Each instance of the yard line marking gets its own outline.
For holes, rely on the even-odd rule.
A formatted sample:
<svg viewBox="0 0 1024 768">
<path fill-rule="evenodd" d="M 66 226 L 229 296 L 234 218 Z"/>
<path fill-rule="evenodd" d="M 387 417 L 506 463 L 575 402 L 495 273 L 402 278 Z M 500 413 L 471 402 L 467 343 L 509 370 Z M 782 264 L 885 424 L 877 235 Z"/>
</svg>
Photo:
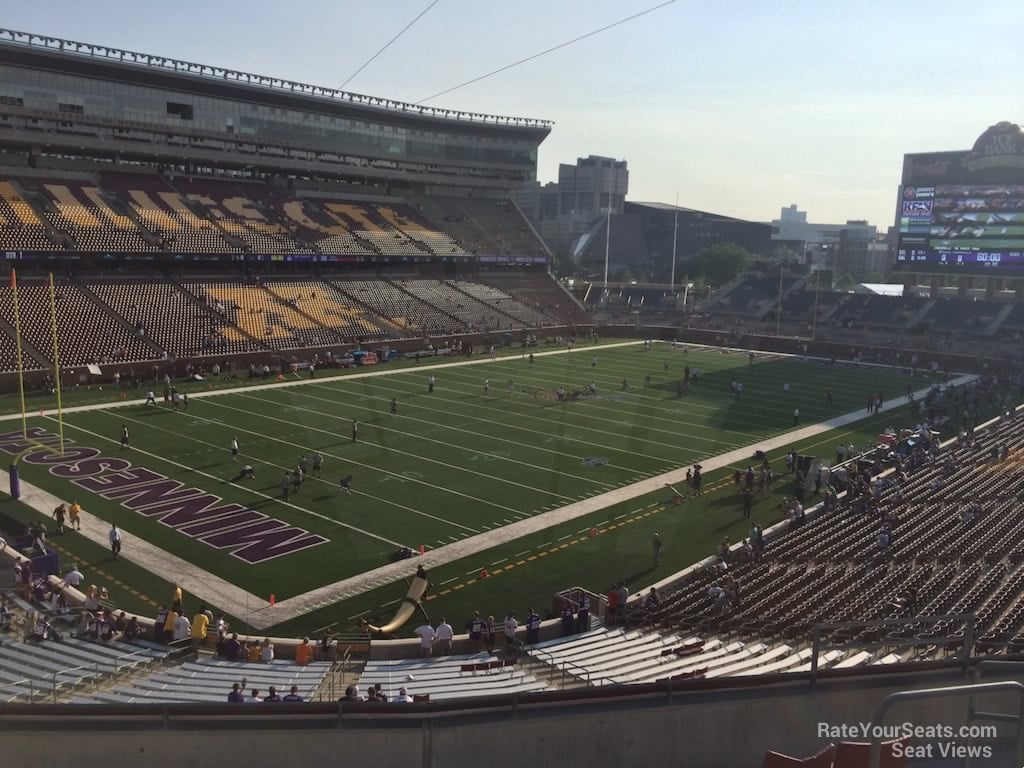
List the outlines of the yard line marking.
<svg viewBox="0 0 1024 768">
<path fill-rule="evenodd" d="M 526 554 L 533 550 L 527 549 L 512 556 L 516 558 L 517 558 L 521 557 Z"/>
<path fill-rule="evenodd" d="M 404 421 L 413 421 L 438 427 L 444 430 L 462 432 L 476 437 L 485 439 L 492 443 L 505 443 L 526 448 L 533 453 L 540 452 L 549 453 L 559 457 L 567 457 L 577 460 L 583 460 L 583 456 L 568 455 L 563 451 L 548 449 L 534 443 L 529 444 L 497 436 L 492 433 L 482 433 L 443 423 L 434 422 L 407 415 L 404 411 L 410 409 L 416 409 L 439 413 L 445 416 L 449 413 L 441 409 L 430 408 L 418 402 L 402 402 L 403 413 L 400 419 Z M 357 407 L 360 400 L 371 400 L 383 402 L 390 402 L 387 398 L 370 396 L 364 393 L 346 405 Z M 306 392 L 289 393 L 289 394 L 322 402 L 327 402 L 337 406 L 337 401 L 321 397 L 317 397 Z M 405 435 L 406 433 L 386 427 L 380 422 L 371 422 L 370 426 Z M 413 433 L 414 436 L 446 445 L 450 442 L 423 437 L 425 433 Z M 501 423 L 482 419 L 463 414 L 465 418 L 475 421 L 483 421 L 494 425 Z M 588 482 L 597 482 L 590 478 L 563 473 L 570 477 Z M 536 468 L 535 465 L 508 457 L 500 457 L 504 459 Z M 335 388 L 321 387 L 330 391 L 336 392 Z"/>
<path fill-rule="evenodd" d="M 458 580 L 459 577 L 456 576 L 446 580 L 440 583 L 441 587 L 452 582 Z"/>
<path fill-rule="evenodd" d="M 384 608 L 397 603 L 401 602 L 401 599 L 395 599 L 381 604 L 380 607 Z"/>
<path fill-rule="evenodd" d="M 536 548 L 542 548 L 548 546 L 553 543 L 550 541 L 541 544 Z"/>
<path fill-rule="evenodd" d="M 557 541 L 562 541 L 566 539 L 571 537 L 573 534 L 567 534 L 563 536 L 562 536 L 557 539 Z"/>
<path fill-rule="evenodd" d="M 376 501 L 380 501 L 404 510 L 409 511 L 421 516 L 430 518 L 449 525 L 471 531 L 474 533 L 479 533 L 479 531 L 454 521 L 443 518 L 412 508 L 383 496 L 375 496 L 356 489 L 352 489 L 352 493 L 374 499 Z M 207 445 L 215 445 L 190 435 L 186 435 L 162 428 L 153 424 L 129 417 L 122 414 L 120 418 L 143 426 L 143 427 L 152 429 L 200 444 Z M 263 439 L 268 439 L 298 448 L 306 448 L 300 445 L 269 436 L 263 435 L 257 432 L 240 427 L 234 427 L 234 431 L 239 432 L 256 435 Z M 307 476 L 306 481 L 320 481 L 333 489 L 334 485 L 320 477 L 315 477 Z M 275 467 L 279 469 L 289 469 L 289 467 L 265 461 L 261 461 L 266 466 Z M 341 458 L 326 451 L 321 451 L 322 454 L 333 458 Z M 326 517 L 317 513 L 309 512 L 333 521 L 335 518 Z M 106 415 L 114 415 L 107 411 L 101 411 Z M 206 417 L 196 416 L 197 419 L 203 419 Z M 405 478 L 417 482 L 423 482 L 414 480 L 411 478 Z M 341 523 L 340 524 L 348 526 L 348 524 Z M 385 469 L 380 471 L 387 472 Z M 355 531 L 360 529 L 353 528 Z M 388 473 L 393 475 L 396 473 Z"/>
<path fill-rule="evenodd" d="M 460 471 L 484 477 L 497 482 L 502 482 L 526 489 L 536 493 L 548 493 L 568 499 L 560 494 L 542 491 L 532 486 L 451 464 L 438 460 L 420 456 L 413 453 L 367 441 L 359 441 L 363 444 L 371 446 L 426 462 L 443 466 L 453 470 Z M 408 481 L 425 485 L 468 499 L 477 503 L 493 506 L 514 512 L 514 509 L 500 504 L 466 494 L 449 487 L 437 486 L 423 480 L 407 477 Z M 388 470 L 373 466 L 334 454 L 326 454 L 355 465 L 394 475 L 399 474 Z M 339 433 L 308 425 L 301 425 L 305 430 L 325 433 L 337 439 Z M 251 416 L 252 412 L 219 403 L 212 404 Z M 294 426 L 296 423 L 262 414 L 261 418 Z M 308 450 L 308 446 L 303 446 L 267 435 L 266 438 Z"/>
<path fill-rule="evenodd" d="M 324 521 L 396 547 L 402 547 L 406 545 L 316 512 L 298 506 L 282 499 L 268 495 L 254 489 L 247 489 L 250 494 L 269 500 L 274 501 L 302 513 L 315 517 Z M 185 465 L 142 449 L 133 447 L 129 450 L 134 454 L 142 454 L 156 460 L 220 483 L 222 480 L 201 470 Z M 74 429 L 100 440 L 117 445 L 119 441 L 99 434 L 70 422 L 65 422 L 65 427 Z M 161 576 L 174 583 L 175 576 L 165 577 Z M 122 419 L 136 421 L 122 415 Z"/>
<path fill-rule="evenodd" d="M 632 514 L 628 512 L 626 512 L 616 516 L 612 519 L 617 520 L 618 520 L 630 514 Z"/>
<path fill-rule="evenodd" d="M 492 566 L 500 564 L 507 561 L 508 558 L 502 558 L 498 560 L 491 563 Z"/>
<path fill-rule="evenodd" d="M 611 380 L 598 374 L 591 374 L 586 377 L 594 382 L 603 382 L 607 389 L 598 388 L 598 395 L 594 398 L 576 401 L 585 408 L 572 411 L 572 415 L 587 420 L 597 421 L 624 427 L 633 427 L 634 423 L 589 413 L 594 410 L 608 411 L 618 416 L 622 416 L 620 409 L 604 405 L 606 400 L 601 397 L 615 391 L 614 387 L 607 384 Z M 740 447 L 743 443 L 731 442 L 653 426 L 646 426 L 648 431 L 671 435 L 676 438 L 682 438 L 734 448 Z M 670 404 L 674 401 L 660 398 L 649 398 L 651 405 L 631 401 L 640 407 L 652 410 L 659 408 L 661 413 L 640 417 L 646 419 L 652 419 L 664 424 L 664 405 L 668 403 L 669 409 L 681 414 L 687 414 L 691 409 L 673 409 Z M 542 388 L 547 388 L 551 383 L 550 379 L 527 375 L 517 377 L 517 383 L 530 382 Z M 729 432 L 734 433 L 746 442 L 753 439 L 754 435 L 743 431 L 724 428 L 717 428 L 714 433 Z M 699 423 L 686 421 L 674 416 L 667 422 L 686 427 L 702 427 Z M 476 390 L 468 383 L 461 387 L 447 387 L 462 394 L 472 394 Z M 466 373 L 450 372 L 457 382 Z M 703 406 L 709 410 L 717 409 L 715 405 Z M 595 429 L 589 427 L 573 424 L 582 429 Z M 771 412 L 778 413 L 777 407 Z"/>
<path fill-rule="evenodd" d="M 545 429 L 534 429 L 515 423 L 510 423 L 488 419 L 473 415 L 468 409 L 473 408 L 494 411 L 506 416 L 511 412 L 506 408 L 486 406 L 476 402 L 459 401 L 460 413 L 461 417 L 520 431 L 545 437 L 552 437 L 550 430 L 550 420 L 545 417 L 524 411 L 513 411 L 515 416 L 544 422 Z M 660 462 L 670 460 L 663 456 L 654 456 L 627 448 L 619 448 L 607 445 L 607 440 L 587 440 L 562 434 L 557 436 L 560 440 L 579 443 L 601 451 L 624 454 L 628 457 L 638 457 Z M 670 449 L 675 453 L 681 452 L 688 458 L 695 455 L 693 451 L 677 445 L 647 441 L 648 444 Z M 607 438 L 609 430 L 605 428 L 587 427 L 572 424 L 570 428 L 599 433 L 602 437 Z M 410 395 L 418 395 L 422 393 L 421 387 L 409 384 L 404 392 Z M 413 403 L 408 407 L 427 408 L 419 403 Z M 446 415 L 450 412 L 439 409 L 431 409 Z M 436 400 L 443 402 L 451 402 L 435 395 Z M 677 434 L 680 439 L 687 438 L 687 435 Z"/>
<path fill-rule="evenodd" d="M 369 614 L 370 612 L 369 610 L 365 610 L 353 616 L 348 617 L 347 620 L 350 621 L 358 618 L 365 615 Z"/>
<path fill-rule="evenodd" d="M 452 541 L 459 541 L 458 537 L 453 536 L 449 536 L 449 539 Z"/>
</svg>

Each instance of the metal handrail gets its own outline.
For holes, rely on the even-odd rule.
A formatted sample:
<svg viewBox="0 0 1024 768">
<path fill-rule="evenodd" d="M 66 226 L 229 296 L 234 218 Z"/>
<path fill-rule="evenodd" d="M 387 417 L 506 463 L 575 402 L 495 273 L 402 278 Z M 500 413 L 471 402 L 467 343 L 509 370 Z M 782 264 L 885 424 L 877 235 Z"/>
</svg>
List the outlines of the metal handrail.
<svg viewBox="0 0 1024 768">
<path fill-rule="evenodd" d="M 561 684 L 564 689 L 566 675 L 569 671 L 569 667 L 584 673 L 586 682 L 589 688 L 591 684 L 590 675 L 590 671 L 580 666 L 569 660 L 558 661 L 555 657 L 553 653 L 539 648 L 531 648 L 528 653 L 536 654 L 542 657 L 547 657 L 540 659 L 547 663 L 551 669 L 549 678 L 549 682 L 553 682 L 556 672 L 561 670 L 562 674 Z"/>
<path fill-rule="evenodd" d="M 911 700 L 956 696 L 969 696 L 972 701 L 976 694 L 994 692 L 1016 692 L 1018 696 L 1018 714 L 1014 719 L 1018 724 L 1015 765 L 1020 765 L 1024 760 L 1024 730 L 1019 726 L 1024 715 L 1024 684 L 1016 681 L 995 682 L 897 692 L 889 695 L 876 707 L 870 722 L 875 725 L 881 724 L 887 712 L 893 704 Z M 870 768 L 879 768 L 881 757 L 881 741 L 872 738 L 870 752 Z"/>
<path fill-rule="evenodd" d="M 95 683 L 101 676 L 99 668 L 99 661 L 90 665 L 82 665 L 70 667 L 50 673 L 52 697 L 54 703 L 57 703 L 58 677 L 79 670 L 91 670 L 95 672 L 95 676 L 91 679 Z M 73 686 L 90 678 L 84 677 L 75 680 L 72 684 Z M 60 683 L 61 688 L 69 681 L 64 681 Z"/>
</svg>

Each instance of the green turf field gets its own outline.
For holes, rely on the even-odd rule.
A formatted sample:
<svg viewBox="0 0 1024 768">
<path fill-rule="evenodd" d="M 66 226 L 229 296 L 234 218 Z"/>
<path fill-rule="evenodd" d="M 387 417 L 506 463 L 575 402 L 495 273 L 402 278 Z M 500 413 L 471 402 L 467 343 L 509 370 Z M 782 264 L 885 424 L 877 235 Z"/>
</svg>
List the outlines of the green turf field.
<svg viewBox="0 0 1024 768">
<path fill-rule="evenodd" d="M 518 356 L 457 367 L 378 369 L 382 375 L 315 380 L 290 388 L 251 388 L 243 392 L 192 399 L 188 414 L 134 402 L 65 416 L 67 438 L 158 473 L 326 539 L 327 543 L 252 564 L 144 514 L 80 489 L 39 465 L 22 464 L 25 479 L 64 498 L 78 497 L 88 513 L 110 521 L 205 570 L 260 596 L 274 593 L 279 601 L 383 564 L 398 545 L 434 548 L 788 431 L 799 407 L 801 426 L 860 409 L 871 392 L 892 397 L 927 385 L 928 379 L 888 369 L 837 366 L 762 355 L 751 365 L 743 354 L 638 343 L 527 358 Z M 721 473 L 707 477 L 708 495 L 681 512 L 658 508 L 664 494 L 637 500 L 496 548 L 471 561 L 459 560 L 432 573 L 436 605 L 464 606 L 457 598 L 470 575 L 497 562 L 499 571 L 473 588 L 481 600 L 500 602 L 491 611 L 504 612 L 508 594 L 530 595 L 542 606 L 554 589 L 577 582 L 602 591 L 612 578 L 660 578 L 708 553 L 722 535 L 742 536 L 746 525 Z M 361 614 L 377 615 L 405 591 L 399 583 L 289 623 L 288 629 L 298 632 Z M 836 441 L 866 443 L 895 418 L 887 415 L 808 441 L 820 456 L 833 456 Z M 280 476 L 313 450 L 325 456 L 323 479 L 308 477 L 299 494 L 281 500 Z M 658 573 L 650 569 L 650 531 L 659 529 L 669 542 Z M 551 399 L 559 386 L 572 390 L 596 383 L 598 395 L 567 403 Z M 677 397 L 676 384 L 686 364 L 702 373 L 685 398 Z M 231 483 L 242 462 L 254 465 L 257 479 Z M 122 452 L 118 444 L 122 424 L 130 429 L 132 449 Z M 744 383 L 743 397 L 735 400 L 728 385 L 734 378 Z M 53 419 L 33 417 L 29 425 L 55 430 Z M 233 436 L 240 442 L 241 459 L 233 462 L 229 449 Z M 352 494 L 342 493 L 337 480 L 352 474 Z M 763 517 L 772 514 L 773 498 L 758 503 Z M 605 530 L 593 539 L 580 533 L 597 527 Z M 352 419 L 359 420 L 358 441 L 352 442 Z M 426 391 L 430 372 L 437 378 L 434 393 Z M 390 399 L 398 400 L 398 416 L 389 415 Z M 827 389 L 832 389 L 834 405 L 824 403 Z M 18 428 L 17 422 L 5 422 L 4 432 Z"/>
</svg>

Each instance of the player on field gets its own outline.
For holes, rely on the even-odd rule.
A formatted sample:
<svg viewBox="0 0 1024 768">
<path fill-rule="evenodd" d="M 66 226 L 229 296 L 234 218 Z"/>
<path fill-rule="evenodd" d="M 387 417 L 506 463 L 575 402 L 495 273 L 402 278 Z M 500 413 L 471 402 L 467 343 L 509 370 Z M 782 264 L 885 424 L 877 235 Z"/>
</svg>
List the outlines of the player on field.
<svg viewBox="0 0 1024 768">
<path fill-rule="evenodd" d="M 833 396 L 831 388 L 826 389 L 826 406 L 833 406 Z"/>
<path fill-rule="evenodd" d="M 297 494 L 301 491 L 301 486 L 304 480 L 304 475 L 300 467 L 297 465 L 291 476 L 293 493 Z"/>
<path fill-rule="evenodd" d="M 398 412 L 398 403 L 396 398 L 392 398 L 390 405 L 390 415 L 393 417 L 397 416 Z"/>
<path fill-rule="evenodd" d="M 129 439 L 129 433 L 128 429 L 126 425 L 122 424 L 121 436 L 120 441 L 120 445 L 122 449 L 126 449 L 130 448 Z"/>
<path fill-rule="evenodd" d="M 351 483 L 353 478 L 354 477 L 350 474 L 339 479 L 339 484 L 340 488 L 344 493 L 349 494 L 351 493 Z"/>
<path fill-rule="evenodd" d="M 237 438 L 233 438 L 231 442 L 231 453 L 233 461 L 237 461 L 239 454 L 239 447 L 238 443 Z"/>
<path fill-rule="evenodd" d="M 189 405 L 189 396 L 187 392 L 182 393 L 182 407 L 183 411 L 187 412 Z"/>
<path fill-rule="evenodd" d="M 485 378 L 484 383 L 484 390 L 485 394 L 489 392 L 489 378 Z"/>
<path fill-rule="evenodd" d="M 323 457 L 321 453 L 317 452 L 313 454 L 312 467 L 313 477 L 322 477 L 322 473 Z"/>
<path fill-rule="evenodd" d="M 352 425 L 351 440 L 353 443 L 357 442 L 358 436 L 358 421 L 355 419 L 352 420 Z"/>
<path fill-rule="evenodd" d="M 790 394 L 791 388 L 790 383 L 786 382 L 783 387 L 785 395 L 789 395 Z"/>
<path fill-rule="evenodd" d="M 298 466 L 301 470 L 303 475 L 308 473 L 309 464 L 309 460 L 305 454 L 301 454 Z"/>
<path fill-rule="evenodd" d="M 428 393 L 433 393 L 435 384 L 435 377 L 431 374 L 428 379 Z"/>
<path fill-rule="evenodd" d="M 154 406 L 158 405 L 153 390 L 148 390 L 146 398 L 144 405 L 154 404 Z"/>
<path fill-rule="evenodd" d="M 281 481 L 281 494 L 283 499 L 287 501 L 289 497 L 289 492 L 291 484 L 291 474 L 285 469 Z"/>
</svg>

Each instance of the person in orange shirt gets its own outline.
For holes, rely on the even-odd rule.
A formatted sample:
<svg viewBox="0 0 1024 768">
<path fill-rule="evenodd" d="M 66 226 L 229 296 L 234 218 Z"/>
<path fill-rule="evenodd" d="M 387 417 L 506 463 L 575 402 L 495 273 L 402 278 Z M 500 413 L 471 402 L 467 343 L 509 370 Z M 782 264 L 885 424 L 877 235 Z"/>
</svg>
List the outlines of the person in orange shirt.
<svg viewBox="0 0 1024 768">
<path fill-rule="evenodd" d="M 308 637 L 304 637 L 302 642 L 296 649 L 295 653 L 296 663 L 300 665 L 308 665 L 313 659 L 314 651 L 314 647 L 310 645 Z"/>
<path fill-rule="evenodd" d="M 69 525 L 77 531 L 80 531 L 81 527 L 81 521 L 80 517 L 81 513 L 81 507 L 77 500 L 74 500 L 68 509 Z"/>
</svg>

